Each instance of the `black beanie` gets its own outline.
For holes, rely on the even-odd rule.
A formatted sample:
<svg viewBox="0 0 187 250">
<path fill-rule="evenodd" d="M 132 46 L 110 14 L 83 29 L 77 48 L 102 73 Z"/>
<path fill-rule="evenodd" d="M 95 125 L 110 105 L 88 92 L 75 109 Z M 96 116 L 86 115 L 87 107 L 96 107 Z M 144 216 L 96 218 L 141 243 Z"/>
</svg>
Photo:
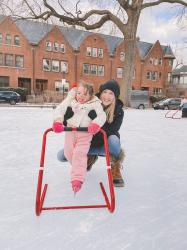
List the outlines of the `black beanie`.
<svg viewBox="0 0 187 250">
<path fill-rule="evenodd" d="M 117 99 L 118 99 L 118 98 L 120 94 L 120 88 L 118 83 L 116 82 L 118 81 L 112 80 L 108 80 L 108 81 L 101 85 L 99 89 L 99 92 L 101 95 L 102 91 L 103 91 L 107 89 L 112 91 Z"/>
</svg>

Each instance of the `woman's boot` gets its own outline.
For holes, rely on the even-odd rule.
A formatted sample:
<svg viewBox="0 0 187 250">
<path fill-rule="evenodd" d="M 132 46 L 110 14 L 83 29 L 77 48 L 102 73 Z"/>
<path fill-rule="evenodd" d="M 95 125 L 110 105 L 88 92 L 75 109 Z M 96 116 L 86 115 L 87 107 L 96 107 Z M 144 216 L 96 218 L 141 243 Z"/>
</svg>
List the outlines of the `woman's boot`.
<svg viewBox="0 0 187 250">
<path fill-rule="evenodd" d="M 90 171 L 92 167 L 93 164 L 97 161 L 98 157 L 97 155 L 88 155 L 87 160 L 87 171 Z"/>
<path fill-rule="evenodd" d="M 113 185 L 116 187 L 124 187 L 124 181 L 120 171 L 121 168 L 122 170 L 122 165 L 125 155 L 124 151 L 122 149 L 118 158 L 116 158 L 112 156 L 110 157 L 111 163 L 111 169 L 113 180 Z"/>
</svg>

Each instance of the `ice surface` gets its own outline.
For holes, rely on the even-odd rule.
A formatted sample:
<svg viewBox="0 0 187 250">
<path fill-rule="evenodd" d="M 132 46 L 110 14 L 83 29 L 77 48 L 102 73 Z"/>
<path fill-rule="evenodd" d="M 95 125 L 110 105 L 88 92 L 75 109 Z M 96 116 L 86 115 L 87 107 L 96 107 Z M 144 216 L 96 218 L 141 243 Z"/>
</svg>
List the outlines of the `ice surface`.
<svg viewBox="0 0 187 250">
<path fill-rule="evenodd" d="M 0 250 L 10 250 L 100 250 L 187 250 L 187 119 L 172 120 L 164 117 L 165 111 L 145 110 L 135 110 L 131 109 L 125 110 L 125 119 L 120 131 L 123 146 L 127 152 L 122 173 L 127 187 L 115 189 L 116 201 L 116 208 L 114 213 L 110 214 L 107 209 L 91 209 L 73 210 L 43 211 L 39 218 L 35 214 L 35 200 L 42 139 L 43 132 L 51 126 L 53 118 L 53 109 L 10 107 L 0 107 L 0 141 L 1 145 L 0 154 Z M 105 162 L 103 158 L 99 160 L 88 174 L 82 189 L 74 198 L 70 184 L 70 167 L 68 163 L 61 163 L 56 160 L 56 152 L 63 146 L 63 134 L 55 134 L 51 132 L 48 137 L 45 160 L 44 183 L 49 183 L 45 204 L 51 206 L 86 204 L 99 204 L 104 202 L 99 186 L 101 180 L 107 189 Z"/>
</svg>

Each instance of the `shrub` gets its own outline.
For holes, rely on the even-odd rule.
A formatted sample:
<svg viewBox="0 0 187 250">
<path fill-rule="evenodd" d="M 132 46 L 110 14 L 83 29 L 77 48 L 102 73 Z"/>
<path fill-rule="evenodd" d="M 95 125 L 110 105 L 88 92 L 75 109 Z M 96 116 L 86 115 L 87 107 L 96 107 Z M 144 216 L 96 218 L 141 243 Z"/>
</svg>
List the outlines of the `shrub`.
<svg viewBox="0 0 187 250">
<path fill-rule="evenodd" d="M 153 103 L 166 99 L 166 97 L 164 96 L 150 96 L 150 102 Z"/>
</svg>

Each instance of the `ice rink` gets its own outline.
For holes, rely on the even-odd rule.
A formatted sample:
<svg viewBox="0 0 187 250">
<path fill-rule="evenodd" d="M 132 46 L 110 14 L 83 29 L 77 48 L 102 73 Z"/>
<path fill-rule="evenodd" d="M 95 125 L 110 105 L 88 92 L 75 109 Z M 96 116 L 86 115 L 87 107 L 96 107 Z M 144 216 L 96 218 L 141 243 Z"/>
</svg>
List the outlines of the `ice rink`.
<svg viewBox="0 0 187 250">
<path fill-rule="evenodd" d="M 127 153 L 122 172 L 126 184 L 125 188 L 115 188 L 116 208 L 113 214 L 109 213 L 107 209 L 89 209 L 75 210 L 43 211 L 39 218 L 35 214 L 35 203 L 38 173 L 43 132 L 52 125 L 53 117 L 53 108 L 25 108 L 24 107 L 0 107 L 0 141 L 1 145 L 0 154 L 0 250 L 7 250 L 129 250 L 187 250 L 187 119 L 167 119 L 163 116 L 167 111 L 153 110 L 135 110 L 131 109 L 125 110 L 124 121 L 120 131 L 122 145 Z M 64 134 L 56 134 L 52 132 L 48 136 L 45 161 L 44 183 L 49 185 L 44 205 L 81 205 L 103 203 L 103 198 L 98 182 L 103 182 L 107 190 L 107 180 L 106 167 L 104 158 L 100 158 L 88 174 L 82 189 L 74 198 L 70 183 L 70 164 L 57 162 L 56 154 L 63 146 Z"/>
</svg>

